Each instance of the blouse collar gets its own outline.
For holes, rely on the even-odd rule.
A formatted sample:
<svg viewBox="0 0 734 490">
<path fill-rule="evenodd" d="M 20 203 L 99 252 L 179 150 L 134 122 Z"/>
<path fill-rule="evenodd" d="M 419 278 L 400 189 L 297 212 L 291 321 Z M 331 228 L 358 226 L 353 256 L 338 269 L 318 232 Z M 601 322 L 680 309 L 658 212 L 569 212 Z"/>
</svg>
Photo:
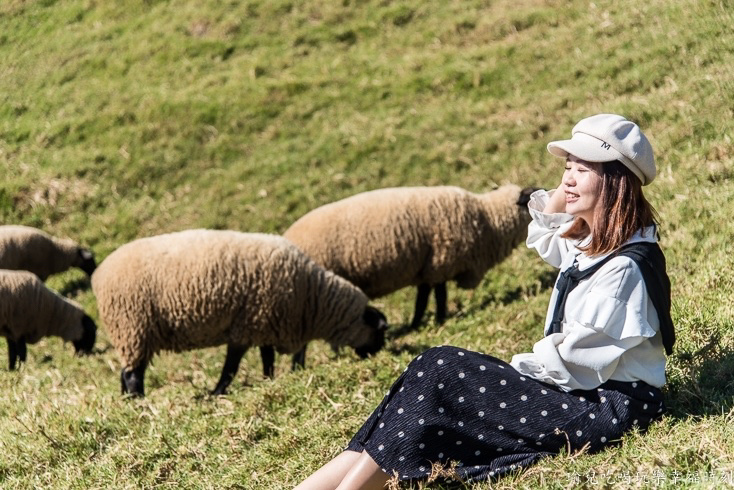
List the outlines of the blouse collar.
<svg viewBox="0 0 734 490">
<path fill-rule="evenodd" d="M 654 243 L 658 241 L 657 225 L 652 225 L 639 230 L 628 240 L 622 246 L 633 243 L 644 242 Z M 593 257 L 586 256 L 585 253 L 577 249 L 577 253 L 574 262 L 578 262 L 580 270 L 584 270 L 602 260 L 612 253 Z M 590 241 L 590 237 L 588 237 L 578 244 L 580 246 L 585 245 Z"/>
</svg>

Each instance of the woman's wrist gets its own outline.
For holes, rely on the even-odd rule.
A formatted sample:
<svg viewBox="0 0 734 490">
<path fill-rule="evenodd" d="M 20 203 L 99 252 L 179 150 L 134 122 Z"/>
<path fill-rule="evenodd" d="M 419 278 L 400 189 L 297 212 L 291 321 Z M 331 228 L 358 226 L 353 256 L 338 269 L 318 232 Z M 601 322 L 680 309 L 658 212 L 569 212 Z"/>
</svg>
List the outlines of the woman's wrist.
<svg viewBox="0 0 734 490">
<path fill-rule="evenodd" d="M 565 193 L 559 188 L 553 190 L 547 191 L 550 197 L 546 205 L 543 210 L 543 213 L 546 214 L 565 213 Z"/>
</svg>

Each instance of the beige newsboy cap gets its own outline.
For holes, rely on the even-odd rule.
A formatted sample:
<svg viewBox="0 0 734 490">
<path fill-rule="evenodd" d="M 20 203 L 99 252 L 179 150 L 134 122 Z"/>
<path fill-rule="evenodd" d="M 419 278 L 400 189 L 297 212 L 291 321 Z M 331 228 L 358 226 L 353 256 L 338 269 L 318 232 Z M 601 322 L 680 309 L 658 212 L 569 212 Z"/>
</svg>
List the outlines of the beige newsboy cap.
<svg viewBox="0 0 734 490">
<path fill-rule="evenodd" d="M 572 139 L 557 141 L 548 143 L 547 148 L 550 153 L 556 156 L 565 158 L 570 154 L 580 159 L 591 162 L 606 162 L 618 160 L 631 170 L 641 181 L 643 185 L 647 185 L 653 181 L 656 175 L 656 169 L 652 147 L 648 140 L 636 124 L 619 115 L 611 114 L 598 114 L 579 121 L 572 130 Z"/>
</svg>

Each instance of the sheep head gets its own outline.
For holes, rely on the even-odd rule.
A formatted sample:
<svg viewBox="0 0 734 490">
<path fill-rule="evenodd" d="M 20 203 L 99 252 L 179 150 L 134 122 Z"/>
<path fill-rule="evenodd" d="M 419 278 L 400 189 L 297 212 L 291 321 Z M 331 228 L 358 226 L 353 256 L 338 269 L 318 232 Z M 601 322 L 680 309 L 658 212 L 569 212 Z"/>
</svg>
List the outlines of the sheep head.
<svg viewBox="0 0 734 490">
<path fill-rule="evenodd" d="M 388 326 L 385 315 L 378 309 L 367 305 L 361 318 L 362 326 L 355 331 L 359 334 L 349 344 L 354 348 L 357 355 L 363 359 L 377 352 L 382 349 L 385 343 L 385 332 Z"/>
</svg>

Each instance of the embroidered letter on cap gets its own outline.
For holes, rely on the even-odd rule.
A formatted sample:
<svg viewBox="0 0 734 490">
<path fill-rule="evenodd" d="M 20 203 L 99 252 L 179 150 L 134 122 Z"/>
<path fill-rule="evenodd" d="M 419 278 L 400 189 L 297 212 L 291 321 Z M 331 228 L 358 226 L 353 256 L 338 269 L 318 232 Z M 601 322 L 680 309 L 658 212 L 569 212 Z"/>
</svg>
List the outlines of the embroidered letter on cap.
<svg viewBox="0 0 734 490">
<path fill-rule="evenodd" d="M 601 146 L 605 149 L 610 149 L 610 144 L 607 143 L 602 141 L 602 142 Z"/>
</svg>

